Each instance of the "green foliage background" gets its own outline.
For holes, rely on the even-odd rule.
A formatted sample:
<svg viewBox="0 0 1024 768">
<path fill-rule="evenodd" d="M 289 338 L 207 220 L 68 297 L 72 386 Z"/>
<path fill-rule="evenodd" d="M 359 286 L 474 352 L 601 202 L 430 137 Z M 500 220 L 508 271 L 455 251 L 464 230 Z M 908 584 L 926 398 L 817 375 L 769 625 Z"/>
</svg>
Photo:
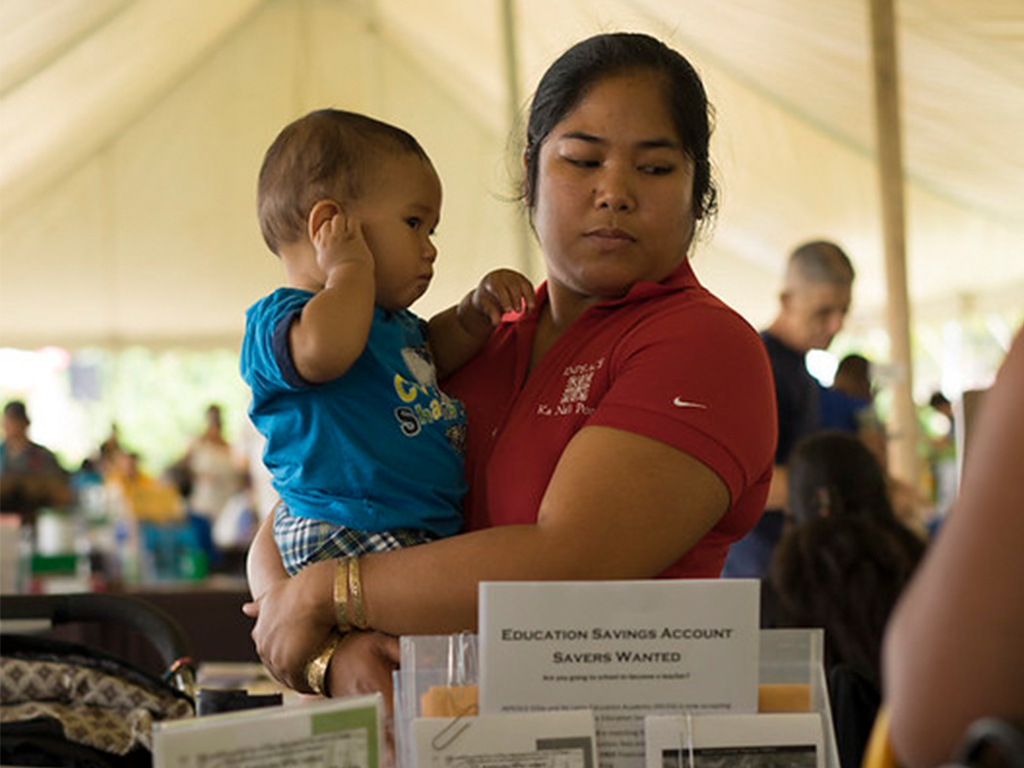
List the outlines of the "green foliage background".
<svg viewBox="0 0 1024 768">
<path fill-rule="evenodd" d="M 32 391 L 17 391 L 8 386 L 2 388 L 3 401 L 19 396 L 27 401 L 33 421 L 31 437 L 55 451 L 67 469 L 75 469 L 95 450 L 117 424 L 121 446 L 139 453 L 144 470 L 157 475 L 184 453 L 191 439 L 205 428 L 204 411 L 209 404 L 216 403 L 222 407 L 225 436 L 234 443 L 243 428 L 249 396 L 238 372 L 238 351 L 233 349 L 197 350 L 156 350 L 134 347 L 121 350 L 84 349 L 71 353 L 66 369 L 55 373 L 56 381 Z"/>
</svg>

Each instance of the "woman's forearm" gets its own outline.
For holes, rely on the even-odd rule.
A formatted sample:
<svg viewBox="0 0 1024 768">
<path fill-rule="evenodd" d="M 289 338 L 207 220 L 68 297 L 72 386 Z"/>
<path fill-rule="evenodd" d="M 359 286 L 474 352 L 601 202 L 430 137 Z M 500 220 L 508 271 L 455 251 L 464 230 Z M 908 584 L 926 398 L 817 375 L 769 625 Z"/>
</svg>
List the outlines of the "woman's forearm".
<svg viewBox="0 0 1024 768">
<path fill-rule="evenodd" d="M 656 575 L 684 554 L 712 528 L 728 507 L 729 495 L 724 483 L 710 469 L 691 457 L 654 440 L 608 428 L 593 427 L 581 431 L 565 451 L 540 507 L 537 524 L 501 526 L 408 548 L 360 557 L 362 607 L 370 628 L 392 634 L 435 634 L 477 629 L 477 594 L 480 581 L 616 579 L 646 578 Z M 257 600 L 245 612 L 258 618 L 253 635 L 264 663 L 280 681 L 304 691 L 303 667 L 322 645 L 335 621 L 334 588 L 338 569 L 335 561 L 314 562 L 289 579 L 284 573 L 267 524 L 254 542 L 249 564 L 251 587 Z M 349 589 L 349 619 L 355 619 L 354 595 Z"/>
<path fill-rule="evenodd" d="M 477 594 L 480 581 L 556 578 L 554 568 L 544 568 L 540 556 L 533 564 L 524 560 L 521 553 L 534 549 L 540 555 L 540 540 L 536 526 L 506 526 L 464 535 L 416 547 L 370 555 L 360 559 L 367 617 L 371 627 L 393 634 L 440 634 L 477 629 Z M 550 557 L 549 563 L 558 564 L 558 557 Z"/>
<path fill-rule="evenodd" d="M 652 439 L 607 428 L 588 428 L 580 432 L 563 455 L 542 502 L 537 524 L 495 527 L 411 548 L 366 556 L 361 563 L 367 619 L 373 628 L 394 634 L 443 633 L 477 628 L 477 588 L 481 581 L 619 579 L 654 577 L 683 555 L 713 527 L 728 507 L 728 491 L 715 473 L 691 457 Z"/>
</svg>

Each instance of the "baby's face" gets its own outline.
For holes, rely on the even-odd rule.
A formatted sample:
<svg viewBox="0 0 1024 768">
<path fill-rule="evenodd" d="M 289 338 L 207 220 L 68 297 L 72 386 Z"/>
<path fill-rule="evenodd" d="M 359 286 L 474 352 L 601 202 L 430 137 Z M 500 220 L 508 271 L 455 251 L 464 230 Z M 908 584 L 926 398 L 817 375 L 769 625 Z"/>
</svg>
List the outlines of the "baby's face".
<svg viewBox="0 0 1024 768">
<path fill-rule="evenodd" d="M 433 276 L 433 264 L 438 254 L 431 238 L 440 218 L 442 191 L 440 181 L 431 163 L 409 152 L 390 157 L 379 165 L 376 178 L 369 183 L 366 193 L 351 206 L 351 212 L 361 223 L 364 236 L 375 260 L 376 304 L 389 311 L 408 307 L 425 293 Z"/>
</svg>

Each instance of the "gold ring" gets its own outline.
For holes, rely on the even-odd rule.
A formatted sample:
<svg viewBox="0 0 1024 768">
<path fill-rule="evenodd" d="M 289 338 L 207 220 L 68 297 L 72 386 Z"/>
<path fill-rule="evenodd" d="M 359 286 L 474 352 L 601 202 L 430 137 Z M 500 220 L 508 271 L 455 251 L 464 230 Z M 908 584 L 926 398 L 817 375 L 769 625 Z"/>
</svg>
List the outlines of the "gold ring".
<svg viewBox="0 0 1024 768">
<path fill-rule="evenodd" d="M 325 697 L 329 696 L 325 682 L 329 664 L 335 650 L 342 639 L 342 635 L 333 631 L 319 653 L 306 664 L 304 674 L 307 685 L 314 692 Z"/>
</svg>

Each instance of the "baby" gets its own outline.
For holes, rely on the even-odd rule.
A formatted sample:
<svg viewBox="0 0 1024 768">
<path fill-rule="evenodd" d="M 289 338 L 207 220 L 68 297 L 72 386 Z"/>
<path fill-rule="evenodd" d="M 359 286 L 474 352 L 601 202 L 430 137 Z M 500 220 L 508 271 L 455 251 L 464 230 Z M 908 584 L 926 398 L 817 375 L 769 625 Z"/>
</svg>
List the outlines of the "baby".
<svg viewBox="0 0 1024 768">
<path fill-rule="evenodd" d="M 258 180 L 258 212 L 263 238 L 285 267 L 286 284 L 248 308 L 240 371 L 252 391 L 249 418 L 267 440 L 264 457 L 280 499 L 274 513 L 273 530 L 286 570 L 292 575 L 308 563 L 413 545 L 455 533 L 459 529 L 465 484 L 462 463 L 466 417 L 462 404 L 441 391 L 436 383 L 477 353 L 504 313 L 534 307 L 533 287 L 525 277 L 511 270 L 493 270 L 456 305 L 425 321 L 407 310 L 429 287 L 437 251 L 431 239 L 440 217 L 441 183 L 420 143 L 405 131 L 363 115 L 326 108 L 287 125 L 267 151 Z"/>
</svg>

